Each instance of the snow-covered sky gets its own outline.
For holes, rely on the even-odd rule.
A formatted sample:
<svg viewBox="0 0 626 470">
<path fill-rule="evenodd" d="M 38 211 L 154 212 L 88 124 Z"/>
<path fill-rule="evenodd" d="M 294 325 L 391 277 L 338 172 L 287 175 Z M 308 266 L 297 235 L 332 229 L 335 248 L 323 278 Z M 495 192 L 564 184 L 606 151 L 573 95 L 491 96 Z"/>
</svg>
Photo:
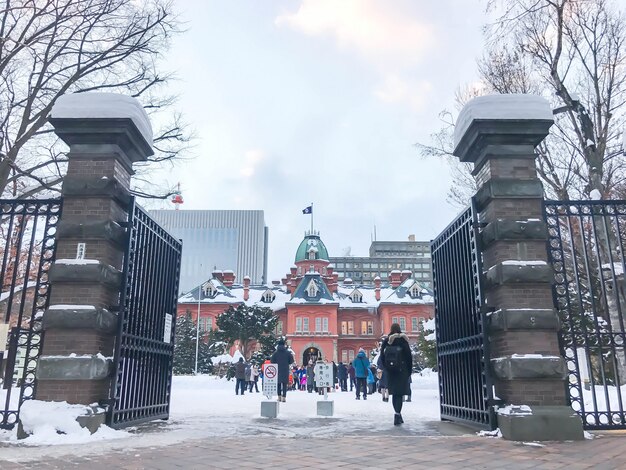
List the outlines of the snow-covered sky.
<svg viewBox="0 0 626 470">
<path fill-rule="evenodd" d="M 310 217 L 301 211 L 313 202 L 315 229 L 319 230 L 331 256 L 341 256 L 348 246 L 354 256 L 367 256 L 375 224 L 378 240 L 405 240 L 412 233 L 420 240 L 430 240 L 440 232 L 459 211 L 444 200 L 451 180 L 445 163 L 422 158 L 413 143 L 429 141 L 429 134 L 439 129 L 439 111 L 452 108 L 456 87 L 476 80 L 475 59 L 483 53 L 484 0 L 228 0 L 177 0 L 176 5 L 188 31 L 176 38 L 165 65 L 178 76 L 171 89 L 180 96 L 178 107 L 197 135 L 189 159 L 163 175 L 170 185 L 180 182 L 185 202 L 181 209 L 263 209 L 269 232 L 269 278 L 279 278 L 289 269 L 304 231 L 310 227 Z M 172 208 L 165 201 L 158 208 Z M 248 273 L 236 273 L 239 280 Z"/>
</svg>

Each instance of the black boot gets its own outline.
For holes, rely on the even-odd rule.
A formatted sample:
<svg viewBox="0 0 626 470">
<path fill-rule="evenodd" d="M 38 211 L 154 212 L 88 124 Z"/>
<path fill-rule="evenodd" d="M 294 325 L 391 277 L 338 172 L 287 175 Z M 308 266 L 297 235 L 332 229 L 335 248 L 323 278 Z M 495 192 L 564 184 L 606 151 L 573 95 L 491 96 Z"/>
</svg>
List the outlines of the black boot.
<svg viewBox="0 0 626 470">
<path fill-rule="evenodd" d="M 401 417 L 400 413 L 395 413 L 394 416 L 394 425 L 399 425 L 403 423 L 402 417 Z"/>
</svg>

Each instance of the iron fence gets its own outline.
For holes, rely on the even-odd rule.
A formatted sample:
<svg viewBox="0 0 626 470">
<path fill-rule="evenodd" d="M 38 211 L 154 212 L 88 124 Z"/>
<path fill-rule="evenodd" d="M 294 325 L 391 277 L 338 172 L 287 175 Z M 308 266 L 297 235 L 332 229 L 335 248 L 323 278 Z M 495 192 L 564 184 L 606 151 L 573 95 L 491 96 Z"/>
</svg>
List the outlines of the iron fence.
<svg viewBox="0 0 626 470">
<path fill-rule="evenodd" d="M 560 335 L 560 347 L 568 368 L 567 390 L 572 408 L 582 417 L 584 429 L 626 429 L 626 414 L 624 408 L 626 397 L 626 335 L 624 315 L 626 300 L 624 241 L 626 234 L 626 201 L 546 201 L 544 205 L 549 234 L 549 259 L 555 272 L 554 299 L 562 325 Z"/>
<path fill-rule="evenodd" d="M 129 212 L 129 241 L 125 257 L 124 282 L 114 360 L 115 371 L 111 387 L 111 403 L 108 420 L 110 426 L 118 428 L 155 419 L 167 418 L 169 413 L 177 300 L 182 243 L 173 237 L 155 222 L 133 199 Z"/>
<path fill-rule="evenodd" d="M 0 343 L 0 428 L 11 429 L 18 421 L 20 408 L 25 401 L 35 398 L 36 386 L 35 371 L 43 344 L 42 320 L 44 311 L 48 306 L 50 290 L 48 271 L 54 261 L 55 253 L 55 235 L 62 208 L 62 199 L 35 200 L 16 199 L 12 200 L 0 200 L 0 230 L 2 241 L 0 248 Z"/>
<path fill-rule="evenodd" d="M 431 243 L 435 305 L 435 313 L 441 418 L 493 430 L 496 426 L 495 413 L 492 406 L 493 390 L 489 370 L 489 356 L 485 333 L 485 319 L 481 309 L 481 260 L 478 248 L 478 228 L 477 213 L 474 202 Z"/>
</svg>

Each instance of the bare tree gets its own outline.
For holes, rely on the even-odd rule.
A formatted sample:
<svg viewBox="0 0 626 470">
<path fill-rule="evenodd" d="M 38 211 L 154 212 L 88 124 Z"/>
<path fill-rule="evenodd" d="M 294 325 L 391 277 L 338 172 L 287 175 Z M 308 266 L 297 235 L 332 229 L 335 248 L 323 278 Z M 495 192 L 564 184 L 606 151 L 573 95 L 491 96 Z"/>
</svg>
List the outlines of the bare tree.
<svg viewBox="0 0 626 470">
<path fill-rule="evenodd" d="M 172 0 L 2 0 L 0 7 L 0 195 L 28 196 L 57 190 L 65 169 L 66 157 L 47 122 L 50 112 L 56 101 L 63 94 L 93 91 L 120 92 L 140 99 L 149 114 L 155 115 L 172 104 L 175 98 L 164 93 L 163 86 L 172 76 L 160 73 L 159 64 L 174 34 L 179 31 L 179 23 L 173 13 Z M 179 115 L 174 114 L 174 118 L 155 131 L 153 161 L 162 162 L 178 157 L 189 141 Z"/>
<path fill-rule="evenodd" d="M 604 198 L 615 197 L 625 181 L 626 163 L 621 156 L 619 137 L 626 119 L 626 17 L 611 0 L 488 0 L 488 9 L 497 19 L 487 27 L 487 52 L 477 65 L 483 83 L 482 94 L 495 93 L 534 93 L 548 98 L 557 112 L 551 134 L 537 149 L 537 169 L 549 195 L 561 199 L 588 197 L 595 189 Z M 450 154 L 434 140 L 430 146 L 419 145 L 422 152 L 445 156 Z"/>
</svg>

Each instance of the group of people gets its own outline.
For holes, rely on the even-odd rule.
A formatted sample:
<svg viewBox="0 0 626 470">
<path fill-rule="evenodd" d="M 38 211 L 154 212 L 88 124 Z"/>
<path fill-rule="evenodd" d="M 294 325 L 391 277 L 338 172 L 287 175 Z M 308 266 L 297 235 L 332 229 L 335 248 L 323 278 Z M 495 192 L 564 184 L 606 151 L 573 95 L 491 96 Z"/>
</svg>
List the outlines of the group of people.
<svg viewBox="0 0 626 470">
<path fill-rule="evenodd" d="M 242 396 L 247 389 L 251 393 L 254 387 L 257 393 L 259 393 L 258 384 L 258 379 L 260 374 L 259 369 L 256 365 L 250 363 L 246 363 L 241 356 L 235 366 L 235 372 L 236 388 L 235 386 L 236 395 L 241 394 Z"/>
<path fill-rule="evenodd" d="M 389 335 L 383 340 L 377 363 L 372 365 L 366 355 L 364 350 L 360 349 L 354 360 L 347 365 L 342 362 L 338 364 L 332 363 L 334 384 L 342 391 L 348 391 L 348 381 L 351 391 L 356 390 L 356 400 L 367 400 L 367 396 L 377 391 L 381 393 L 384 401 L 388 401 L 391 395 L 394 412 L 394 426 L 404 423 L 401 413 L 403 401 L 411 401 L 411 389 L 412 355 L 407 336 L 402 332 L 399 324 L 395 323 L 391 325 Z M 281 339 L 277 344 L 276 350 L 267 363 L 277 364 L 278 374 L 278 401 L 285 402 L 288 389 L 297 390 L 306 390 L 311 394 L 314 390 L 321 394 L 325 392 L 323 388 L 315 386 L 315 364 L 311 361 L 305 366 L 291 366 L 294 362 L 293 354 L 287 349 L 285 341 Z M 256 365 L 246 364 L 241 357 L 235 368 L 236 394 L 243 394 L 247 388 L 251 393 L 254 386 L 258 392 L 257 384 L 260 373 Z"/>
</svg>

